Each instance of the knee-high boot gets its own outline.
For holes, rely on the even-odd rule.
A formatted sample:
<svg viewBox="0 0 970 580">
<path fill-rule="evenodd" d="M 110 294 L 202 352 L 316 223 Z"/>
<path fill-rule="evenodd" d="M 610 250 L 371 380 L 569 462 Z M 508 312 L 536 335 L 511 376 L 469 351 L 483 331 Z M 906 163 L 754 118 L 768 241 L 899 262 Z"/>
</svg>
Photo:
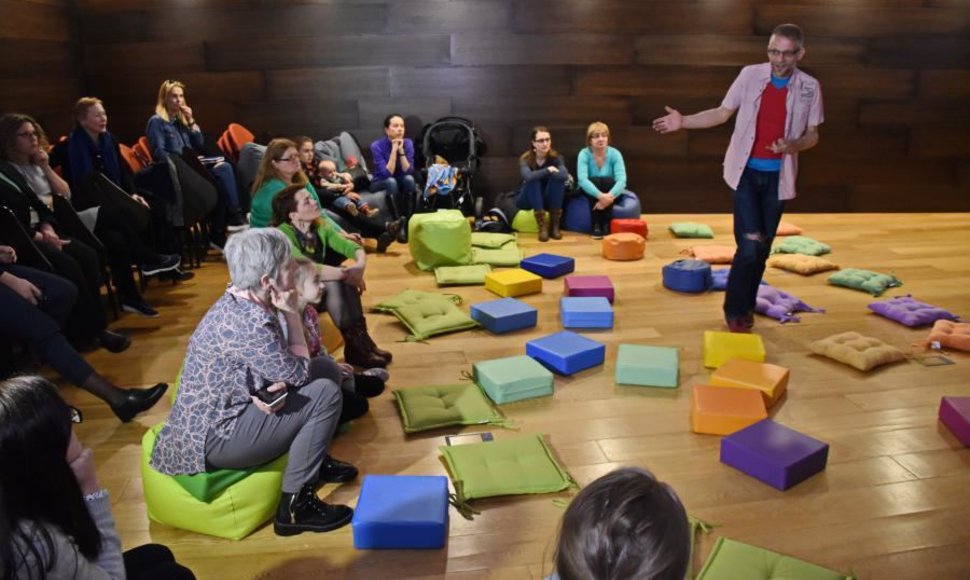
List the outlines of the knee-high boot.
<svg viewBox="0 0 970 580">
<path fill-rule="evenodd" d="M 563 239 L 560 229 L 560 223 L 563 211 L 562 209 L 555 209 L 550 211 L 550 223 L 549 234 L 550 238 L 557 240 Z"/>
<path fill-rule="evenodd" d="M 371 347 L 367 336 L 362 324 L 356 323 L 346 329 L 340 329 L 345 342 L 344 349 L 344 358 L 346 363 L 363 368 L 386 367 L 387 361 L 375 352 Z"/>
<path fill-rule="evenodd" d="M 538 209 L 533 211 L 538 227 L 538 240 L 541 242 L 547 242 L 549 239 L 549 231 L 544 210 Z"/>
</svg>

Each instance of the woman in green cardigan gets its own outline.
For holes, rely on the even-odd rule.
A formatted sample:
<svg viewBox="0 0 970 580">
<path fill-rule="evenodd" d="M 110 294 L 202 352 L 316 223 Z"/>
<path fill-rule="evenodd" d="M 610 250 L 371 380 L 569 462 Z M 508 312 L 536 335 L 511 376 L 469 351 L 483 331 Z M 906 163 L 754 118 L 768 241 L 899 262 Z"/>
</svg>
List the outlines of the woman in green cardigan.
<svg viewBox="0 0 970 580">
<path fill-rule="evenodd" d="M 366 253 L 360 245 L 341 234 L 331 222 L 322 220 L 318 201 L 304 185 L 297 184 L 286 187 L 272 199 L 273 224 L 284 233 L 291 243 L 293 255 L 306 257 L 319 264 L 326 289 L 324 300 L 326 308 L 345 341 L 344 356 L 346 363 L 366 368 L 386 367 L 392 357 L 390 352 L 378 348 L 368 333 L 360 295 L 366 288 L 364 277 L 366 265 Z M 354 264 L 341 266 L 327 265 L 342 262 L 353 258 Z M 338 261 L 327 260 L 328 255 L 337 256 Z"/>
</svg>

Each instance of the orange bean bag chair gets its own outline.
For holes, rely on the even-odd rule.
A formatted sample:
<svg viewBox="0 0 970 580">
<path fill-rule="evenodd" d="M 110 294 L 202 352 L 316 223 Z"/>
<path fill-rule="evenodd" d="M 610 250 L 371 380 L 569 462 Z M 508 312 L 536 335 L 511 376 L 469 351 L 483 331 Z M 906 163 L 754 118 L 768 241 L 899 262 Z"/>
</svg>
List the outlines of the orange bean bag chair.
<svg viewBox="0 0 970 580">
<path fill-rule="evenodd" d="M 604 237 L 602 244 L 602 253 L 605 258 L 611 260 L 625 261 L 638 260 L 644 257 L 645 245 L 645 239 L 640 234 L 625 232 L 612 234 Z"/>
</svg>

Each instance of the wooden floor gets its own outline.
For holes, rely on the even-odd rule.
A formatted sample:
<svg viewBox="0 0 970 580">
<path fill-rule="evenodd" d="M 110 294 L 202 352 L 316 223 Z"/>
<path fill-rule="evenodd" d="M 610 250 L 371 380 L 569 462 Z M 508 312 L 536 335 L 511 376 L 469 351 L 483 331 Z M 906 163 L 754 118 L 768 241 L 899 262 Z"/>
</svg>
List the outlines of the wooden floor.
<svg viewBox="0 0 970 580">
<path fill-rule="evenodd" d="M 876 336 L 908 352 L 928 331 L 909 329 L 868 312 L 869 294 L 826 285 L 826 273 L 809 277 L 768 269 L 767 281 L 828 312 L 804 315 L 801 323 L 783 325 L 759 316 L 756 329 L 766 344 L 769 361 L 792 369 L 788 394 L 772 413 L 775 420 L 831 444 L 826 471 L 783 493 L 718 462 L 719 437 L 693 434 L 689 424 L 690 390 L 709 376 L 701 363 L 702 331 L 722 329 L 720 293 L 680 296 L 661 287 L 661 266 L 678 258 L 691 241 L 672 239 L 667 224 L 690 219 L 711 224 L 720 243 L 732 243 L 730 215 L 646 216 L 651 231 L 645 260 L 621 263 L 602 260 L 598 243 L 577 234 L 541 246 L 532 235 L 519 240 L 527 255 L 541 251 L 575 256 L 577 274 L 609 274 L 616 288 L 616 327 L 588 335 L 607 344 L 606 364 L 567 378 L 557 376 L 555 396 L 503 406 L 502 412 L 521 423 L 521 433 L 543 433 L 574 478 L 582 485 L 623 464 L 643 466 L 674 486 L 691 514 L 720 526 L 700 541 L 696 562 L 704 561 L 716 536 L 728 536 L 870 579 L 970 578 L 970 453 L 936 419 L 941 395 L 970 395 L 970 354 L 950 352 L 954 365 L 928 368 L 909 360 L 867 374 L 810 354 L 810 341 L 849 329 Z M 78 434 L 95 450 L 99 475 L 112 494 L 119 530 L 127 548 L 151 541 L 166 544 L 202 578 L 540 578 L 549 572 L 555 531 L 563 510 L 552 501 L 570 494 L 503 498 L 476 502 L 482 515 L 468 522 L 452 510 L 449 546 L 439 551 L 354 551 L 350 526 L 332 533 L 279 538 L 266 526 L 239 543 L 204 537 L 148 522 L 143 503 L 139 470 L 140 438 L 147 427 L 163 420 L 169 408 L 167 400 L 129 425 L 121 425 L 94 399 L 70 387 L 66 395 L 83 407 L 86 419 Z M 840 265 L 896 273 L 906 284 L 886 296 L 906 293 L 970 318 L 970 214 L 798 214 L 785 217 L 809 236 L 832 245 L 830 259 Z M 162 316 L 150 321 L 125 315 L 113 328 L 132 332 L 135 344 L 123 355 L 93 354 L 90 362 L 123 386 L 174 380 L 193 327 L 228 282 L 224 263 L 209 261 L 193 281 L 177 287 L 152 285 L 147 294 Z M 392 316 L 373 314 L 368 318 L 379 343 L 394 352 L 391 388 L 454 383 L 475 361 L 524 353 L 525 340 L 560 330 L 557 305 L 563 282 L 544 281 L 544 293 L 523 298 L 540 309 L 538 328 L 497 337 L 481 329 L 433 338 L 426 343 L 398 342 L 406 333 Z M 333 454 L 360 467 L 362 474 L 445 474 L 436 449 L 454 429 L 405 437 L 390 391 L 372 401 L 372 413 L 334 442 Z M 614 386 L 614 361 L 619 343 L 677 346 L 680 352 L 680 388 L 673 390 Z M 365 307 L 408 287 L 434 291 L 434 276 L 416 271 L 404 246 L 395 245 L 387 255 L 370 255 Z M 355 504 L 360 482 L 321 490 L 332 501 Z M 495 298 L 481 287 L 452 289 L 470 303 Z M 519 434 L 492 429 L 497 439 Z"/>
</svg>

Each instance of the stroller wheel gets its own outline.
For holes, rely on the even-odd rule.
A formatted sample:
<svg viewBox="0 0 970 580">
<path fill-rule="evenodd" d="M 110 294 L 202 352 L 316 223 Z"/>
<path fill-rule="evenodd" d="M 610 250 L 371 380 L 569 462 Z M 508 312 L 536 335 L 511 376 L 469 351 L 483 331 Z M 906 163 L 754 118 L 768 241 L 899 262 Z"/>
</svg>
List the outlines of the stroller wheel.
<svg viewBox="0 0 970 580">
<path fill-rule="evenodd" d="M 484 197 L 476 197 L 474 203 L 474 215 L 477 220 L 481 220 L 484 215 Z"/>
</svg>

